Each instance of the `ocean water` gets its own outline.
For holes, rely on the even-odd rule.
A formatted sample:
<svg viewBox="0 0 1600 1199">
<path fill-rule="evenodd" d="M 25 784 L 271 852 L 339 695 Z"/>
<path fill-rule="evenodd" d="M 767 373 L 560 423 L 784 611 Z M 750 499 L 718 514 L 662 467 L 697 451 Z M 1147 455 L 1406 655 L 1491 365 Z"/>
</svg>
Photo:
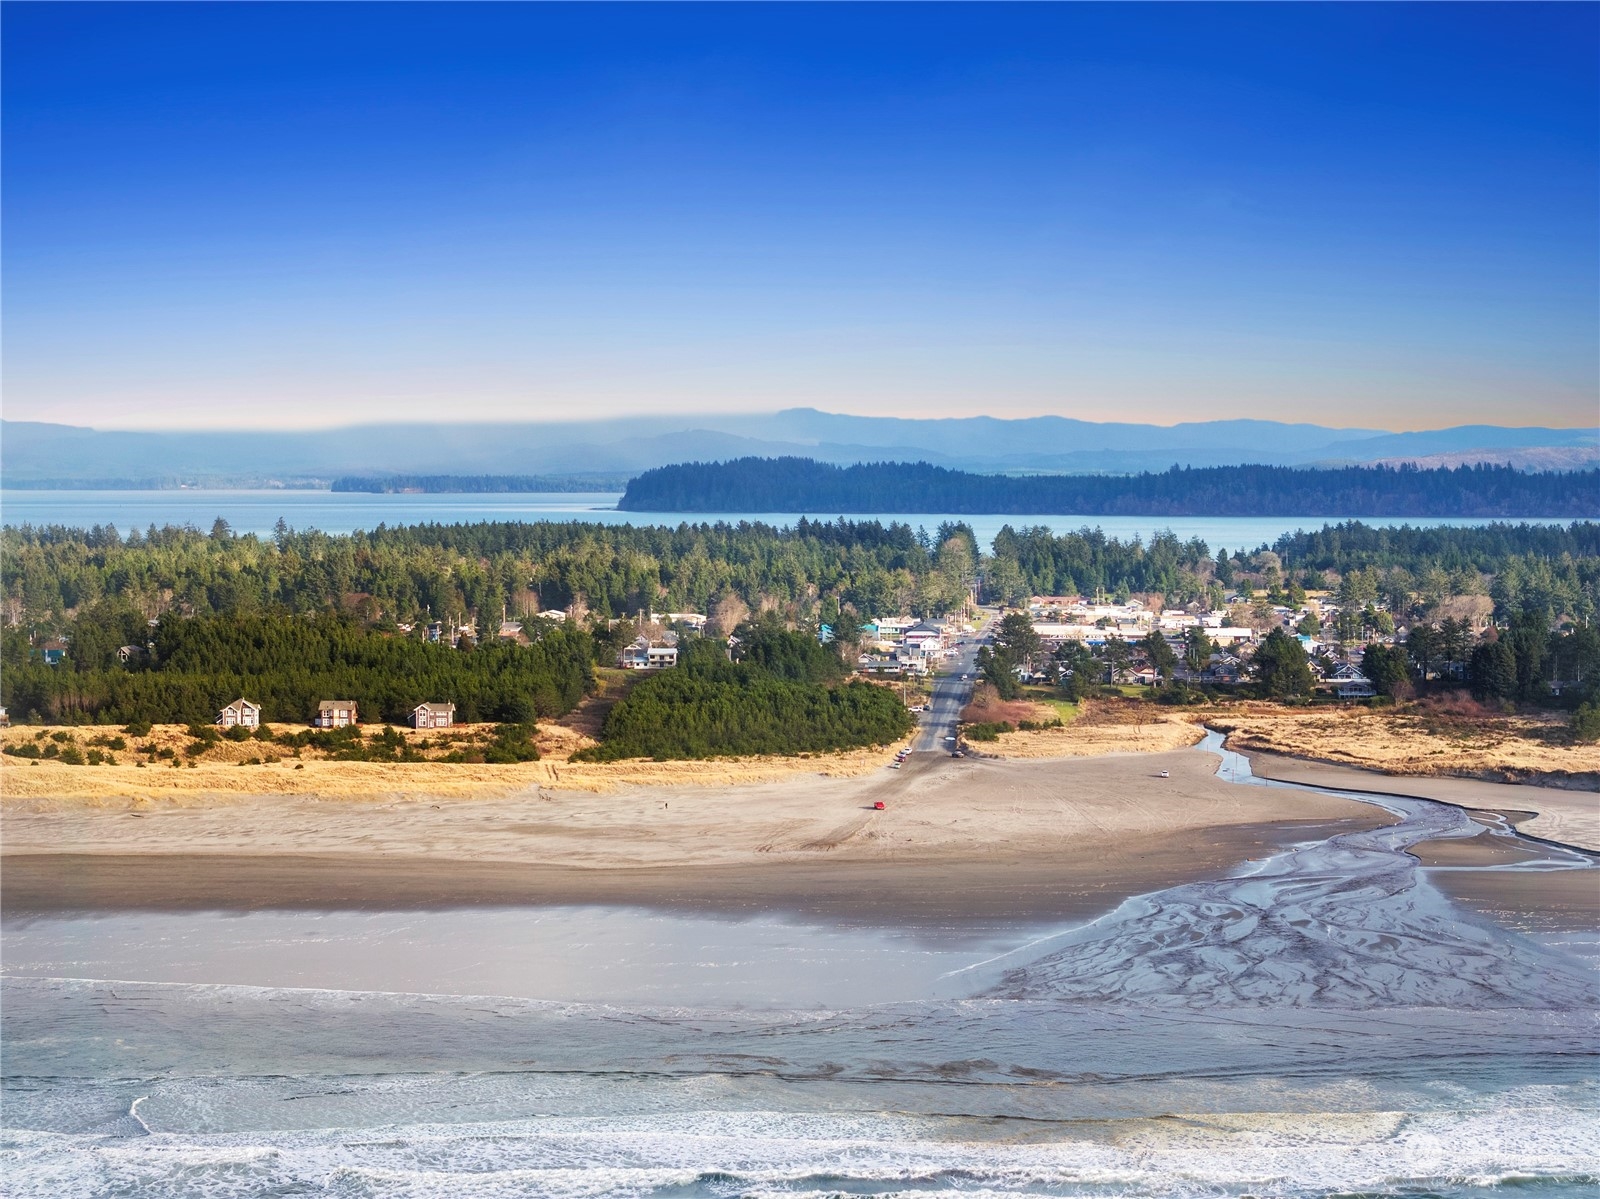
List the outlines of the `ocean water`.
<svg viewBox="0 0 1600 1199">
<path fill-rule="evenodd" d="M 1600 1187 L 1599 991 L 1593 935 L 1519 935 L 1450 904 L 1405 846 L 1483 831 L 1464 811 L 1383 797 L 1398 824 L 1300 845 L 1220 878 L 1135 897 L 1090 923 L 1063 928 L 847 929 L 609 909 L 505 909 L 427 914 L 202 914 L 21 921 L 5 929 L 3 1137 L 0 1164 L 6 1196 L 656 1196 L 1054 1195 L 1067 1196 L 1441 1196 L 1592 1196 Z M 1497 870 L 1594 869 L 1585 856 L 1554 849 Z M 385 945 L 389 961 L 341 961 L 341 938 Z M 1242 760 L 1226 755 L 1228 774 L 1249 786 Z M 419 959 L 438 982 L 416 990 Z M 679 976 L 664 991 L 643 975 Z"/>
<path fill-rule="evenodd" d="M 121 532 L 169 524 L 208 529 L 220 515 L 239 533 L 269 534 L 281 516 L 291 527 L 341 533 L 387 525 L 484 521 L 591 521 L 600 523 L 675 526 L 684 522 L 757 521 L 780 526 L 795 523 L 802 515 L 830 521 L 838 512 L 784 513 L 737 512 L 700 514 L 616 511 L 620 493 L 571 493 L 392 495 L 286 490 L 194 490 L 0 490 L 0 523 L 86 527 L 113 523 Z M 864 513 L 846 516 L 925 527 L 931 535 L 944 520 L 966 521 L 986 549 L 1002 526 L 1047 526 L 1060 534 L 1091 526 L 1124 540 L 1168 529 L 1184 540 L 1199 536 L 1212 549 L 1255 549 L 1297 529 L 1314 529 L 1349 518 L 1080 516 L 1069 514 L 1026 516 Z M 1479 520 L 1356 517 L 1371 526 L 1414 524 L 1466 526 L 1485 523 Z M 1566 523 L 1540 519 L 1529 524 Z"/>
</svg>

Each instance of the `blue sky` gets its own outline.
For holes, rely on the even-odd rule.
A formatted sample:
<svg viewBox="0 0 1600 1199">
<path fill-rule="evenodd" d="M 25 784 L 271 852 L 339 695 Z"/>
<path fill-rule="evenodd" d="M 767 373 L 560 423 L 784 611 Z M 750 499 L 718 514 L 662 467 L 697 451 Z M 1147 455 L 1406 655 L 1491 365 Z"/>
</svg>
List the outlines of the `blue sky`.
<svg viewBox="0 0 1600 1199">
<path fill-rule="evenodd" d="M 1249 416 L 1404 430 L 1464 423 L 1594 425 L 1600 400 L 1600 7 L 1593 5 L 680 6 L 7 4 L 4 8 L 4 415 L 110 427 L 317 426 L 373 419 L 572 419 L 645 412 L 762 411 L 796 405 L 882 415 L 1057 415 L 1159 422 Z"/>
</svg>

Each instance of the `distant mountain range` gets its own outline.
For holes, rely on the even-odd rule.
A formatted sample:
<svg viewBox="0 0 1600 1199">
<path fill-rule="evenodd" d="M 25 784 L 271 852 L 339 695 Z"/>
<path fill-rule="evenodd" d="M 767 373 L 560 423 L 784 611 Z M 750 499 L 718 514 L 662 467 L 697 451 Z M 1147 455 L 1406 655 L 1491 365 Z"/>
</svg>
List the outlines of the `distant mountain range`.
<svg viewBox="0 0 1600 1199">
<path fill-rule="evenodd" d="M 1333 466 L 1409 460 L 1433 465 L 1508 461 L 1525 469 L 1572 469 L 1600 463 L 1598 430 L 1469 426 L 1405 433 L 1252 420 L 1197 422 L 1169 426 L 1088 422 L 1061 417 L 940 419 L 857 417 L 802 408 L 757 415 L 650 416 L 564 423 L 450 424 L 375 424 L 328 430 L 281 432 L 124 432 L 34 422 L 0 421 L 0 476 L 6 486 L 325 486 L 337 477 L 421 474 L 628 475 L 675 462 L 799 456 L 836 464 L 876 461 L 926 462 L 955 469 L 996 473 L 1123 473 L 1246 463 Z"/>
</svg>

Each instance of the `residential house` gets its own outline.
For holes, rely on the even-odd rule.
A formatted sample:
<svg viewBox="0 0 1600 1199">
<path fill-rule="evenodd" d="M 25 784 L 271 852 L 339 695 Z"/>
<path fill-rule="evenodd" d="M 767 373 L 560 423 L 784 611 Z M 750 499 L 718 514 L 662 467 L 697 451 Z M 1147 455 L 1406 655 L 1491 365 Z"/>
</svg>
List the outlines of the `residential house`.
<svg viewBox="0 0 1600 1199">
<path fill-rule="evenodd" d="M 669 612 L 669 613 L 653 615 L 653 619 L 667 625 L 681 624 L 697 632 L 703 630 L 708 618 L 705 614 L 690 612 Z"/>
<path fill-rule="evenodd" d="M 1244 666 L 1240 658 L 1232 654 L 1220 653 L 1212 655 L 1200 677 L 1204 683 L 1218 685 L 1235 685 L 1243 678 Z"/>
<path fill-rule="evenodd" d="M 128 665 L 144 658 L 147 652 L 145 647 L 131 644 L 118 647 L 117 654 L 118 660 L 124 665 Z"/>
<path fill-rule="evenodd" d="M 317 712 L 312 722 L 314 727 L 323 728 L 339 728 L 357 724 L 357 706 L 354 700 L 324 700 L 319 703 Z"/>
<path fill-rule="evenodd" d="M 260 728 L 260 705 L 241 697 L 220 710 L 215 721 L 217 725 L 226 728 L 233 727 Z"/>
<path fill-rule="evenodd" d="M 664 669 L 677 666 L 678 648 L 675 638 L 669 644 L 656 644 L 642 636 L 623 649 L 619 657 L 619 665 L 625 669 L 648 670 Z"/>
<path fill-rule="evenodd" d="M 68 647 L 65 641 L 57 639 L 52 639 L 44 642 L 41 646 L 41 652 L 44 663 L 49 666 L 54 666 L 60 664 L 65 656 Z"/>
<path fill-rule="evenodd" d="M 433 729 L 450 727 L 454 724 L 455 707 L 454 703 L 431 703 L 425 702 L 414 708 L 410 714 L 409 724 L 416 729 Z"/>
<path fill-rule="evenodd" d="M 1335 669 L 1329 677 L 1329 681 L 1333 683 L 1336 696 L 1342 700 L 1368 699 L 1374 697 L 1377 693 L 1370 679 L 1363 675 L 1356 666 L 1344 664 Z"/>
</svg>

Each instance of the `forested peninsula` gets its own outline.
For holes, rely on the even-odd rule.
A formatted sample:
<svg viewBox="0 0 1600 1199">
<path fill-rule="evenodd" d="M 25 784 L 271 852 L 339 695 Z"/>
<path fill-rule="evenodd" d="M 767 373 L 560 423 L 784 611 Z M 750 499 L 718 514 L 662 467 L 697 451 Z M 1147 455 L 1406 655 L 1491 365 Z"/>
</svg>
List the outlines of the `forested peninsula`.
<svg viewBox="0 0 1600 1199">
<path fill-rule="evenodd" d="M 625 511 L 1135 515 L 1166 516 L 1349 516 L 1487 518 L 1549 517 L 1580 518 L 1600 516 L 1600 470 L 1534 474 L 1494 465 L 1430 468 L 1371 466 L 1319 470 L 1257 465 L 1173 469 L 1127 476 L 1007 476 L 974 474 L 918 463 L 873 463 L 842 467 L 803 458 L 749 458 L 719 463 L 690 463 L 650 469 L 630 481 L 618 507 Z"/>
</svg>

